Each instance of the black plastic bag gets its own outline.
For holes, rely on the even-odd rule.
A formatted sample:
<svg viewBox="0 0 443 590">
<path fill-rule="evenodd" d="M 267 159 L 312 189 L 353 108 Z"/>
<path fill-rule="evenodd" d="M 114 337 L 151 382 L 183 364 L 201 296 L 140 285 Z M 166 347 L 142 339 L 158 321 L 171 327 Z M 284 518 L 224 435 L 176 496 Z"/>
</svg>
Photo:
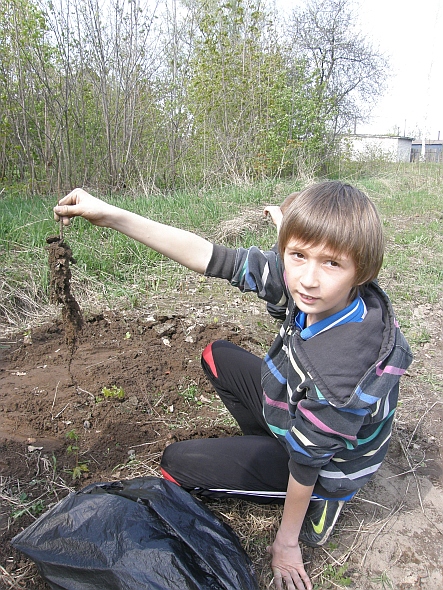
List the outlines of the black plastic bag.
<svg viewBox="0 0 443 590">
<path fill-rule="evenodd" d="M 148 477 L 116 482 L 90 485 L 78 493 L 69 495 L 27 528 L 12 539 L 11 544 L 34 561 L 43 577 L 54 590 L 258 590 L 258 585 L 254 576 L 251 562 L 232 530 L 218 519 L 207 507 L 178 486 L 160 478 Z"/>
</svg>

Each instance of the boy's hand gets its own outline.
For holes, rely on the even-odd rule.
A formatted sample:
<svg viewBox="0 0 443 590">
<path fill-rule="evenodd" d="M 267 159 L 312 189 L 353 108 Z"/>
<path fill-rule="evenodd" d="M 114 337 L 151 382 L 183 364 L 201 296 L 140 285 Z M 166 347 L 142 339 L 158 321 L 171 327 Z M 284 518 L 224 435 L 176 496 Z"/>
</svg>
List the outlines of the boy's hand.
<svg viewBox="0 0 443 590">
<path fill-rule="evenodd" d="M 56 221 L 62 220 L 64 225 L 69 225 L 71 217 L 80 216 L 88 220 L 95 225 L 105 227 L 107 226 L 109 214 L 116 208 L 91 195 L 82 189 L 77 188 L 61 199 L 56 207 L 54 207 L 54 217 Z"/>
<path fill-rule="evenodd" d="M 289 546 L 279 542 L 278 534 L 273 544 L 266 549 L 272 557 L 271 567 L 274 575 L 274 585 L 277 590 L 312 590 L 313 586 L 304 568 L 300 547 L 298 543 L 294 546 Z"/>
</svg>

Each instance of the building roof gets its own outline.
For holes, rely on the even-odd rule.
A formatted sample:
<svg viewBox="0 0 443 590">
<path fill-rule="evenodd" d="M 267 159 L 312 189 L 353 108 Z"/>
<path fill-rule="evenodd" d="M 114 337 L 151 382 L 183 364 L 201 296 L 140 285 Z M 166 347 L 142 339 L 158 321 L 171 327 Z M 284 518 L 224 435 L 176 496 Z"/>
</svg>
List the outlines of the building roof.
<svg viewBox="0 0 443 590">
<path fill-rule="evenodd" d="M 425 145 L 443 145 L 443 140 L 435 140 L 425 139 Z M 419 139 L 415 140 L 413 140 L 412 143 L 414 145 L 419 145 L 421 146 L 423 142 L 423 140 Z"/>
<path fill-rule="evenodd" d="M 414 138 L 413 137 L 405 136 L 394 135 L 382 134 L 348 134 L 349 137 L 362 138 L 386 139 L 402 139 L 409 140 L 413 142 Z"/>
</svg>

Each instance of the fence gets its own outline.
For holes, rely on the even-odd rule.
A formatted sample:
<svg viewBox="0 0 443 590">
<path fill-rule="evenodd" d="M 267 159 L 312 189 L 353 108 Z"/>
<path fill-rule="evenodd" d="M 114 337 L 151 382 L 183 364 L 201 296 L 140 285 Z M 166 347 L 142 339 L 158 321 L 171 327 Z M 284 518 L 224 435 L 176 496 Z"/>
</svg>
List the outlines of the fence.
<svg viewBox="0 0 443 590">
<path fill-rule="evenodd" d="M 428 162 L 437 163 L 443 163 L 443 152 L 442 147 L 434 148 L 427 148 L 426 146 L 425 151 L 424 161 Z M 421 147 L 417 147 L 413 146 L 411 150 L 411 154 L 410 161 L 413 162 L 417 162 L 422 161 L 422 154 L 421 156 L 422 151 Z"/>
</svg>

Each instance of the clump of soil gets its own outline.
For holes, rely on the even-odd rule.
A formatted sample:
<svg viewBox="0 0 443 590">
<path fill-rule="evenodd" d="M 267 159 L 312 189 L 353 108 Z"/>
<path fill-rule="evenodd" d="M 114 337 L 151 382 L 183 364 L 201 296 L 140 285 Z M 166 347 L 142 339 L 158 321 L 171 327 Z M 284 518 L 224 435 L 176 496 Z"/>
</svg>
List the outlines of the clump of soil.
<svg viewBox="0 0 443 590">
<path fill-rule="evenodd" d="M 71 276 L 70 264 L 75 264 L 76 262 L 72 255 L 72 251 L 68 244 L 60 236 L 52 236 L 47 239 L 48 260 L 50 269 L 50 291 L 51 303 L 62 305 L 62 317 L 65 333 L 65 341 L 70 353 L 71 359 L 76 347 L 78 336 L 83 326 L 83 317 L 80 307 L 72 293 L 70 286 Z"/>
</svg>

